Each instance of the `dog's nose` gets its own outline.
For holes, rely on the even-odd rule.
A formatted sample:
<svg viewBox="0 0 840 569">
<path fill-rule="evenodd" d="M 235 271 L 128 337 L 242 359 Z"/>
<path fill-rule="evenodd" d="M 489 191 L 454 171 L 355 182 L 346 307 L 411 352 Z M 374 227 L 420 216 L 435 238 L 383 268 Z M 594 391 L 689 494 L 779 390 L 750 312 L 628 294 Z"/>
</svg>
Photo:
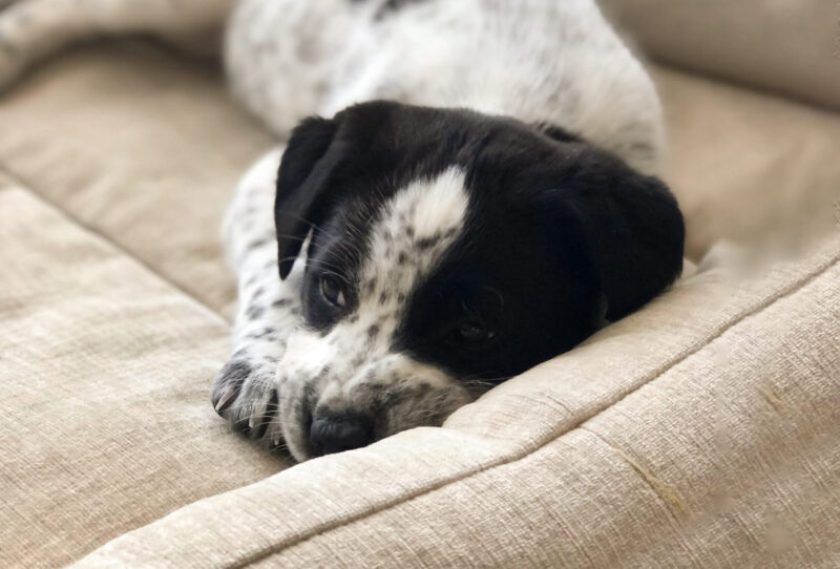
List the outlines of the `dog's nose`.
<svg viewBox="0 0 840 569">
<path fill-rule="evenodd" d="M 312 423 L 310 433 L 310 442 L 316 455 L 329 454 L 362 447 L 373 441 L 373 421 L 363 416 L 346 414 L 344 415 L 336 415 L 316 417 Z"/>
</svg>

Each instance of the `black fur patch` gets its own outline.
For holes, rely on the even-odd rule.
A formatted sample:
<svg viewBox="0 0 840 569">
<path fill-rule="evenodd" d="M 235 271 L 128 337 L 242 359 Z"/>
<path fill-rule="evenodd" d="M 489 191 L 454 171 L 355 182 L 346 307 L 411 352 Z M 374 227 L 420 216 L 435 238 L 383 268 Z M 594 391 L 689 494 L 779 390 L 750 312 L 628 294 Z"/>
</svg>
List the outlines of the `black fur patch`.
<svg viewBox="0 0 840 569">
<path fill-rule="evenodd" d="M 253 304 L 246 309 L 245 314 L 247 318 L 251 320 L 255 320 L 259 318 L 263 315 L 265 311 L 264 307 L 259 305 Z"/>
<path fill-rule="evenodd" d="M 428 0 L 386 0 L 376 13 L 375 19 L 380 20 L 397 11 L 407 6 L 421 3 Z"/>
<path fill-rule="evenodd" d="M 595 331 L 603 316 L 615 321 L 640 307 L 668 286 L 681 272 L 685 227 L 675 199 L 659 180 L 638 174 L 618 158 L 553 125 L 530 125 L 508 118 L 487 116 L 464 110 L 425 108 L 386 102 L 372 102 L 350 107 L 331 120 L 310 119 L 295 130 L 281 165 L 276 206 L 281 276 L 287 276 L 290 265 L 283 267 L 281 260 L 295 254 L 313 225 L 319 228 L 311 241 L 302 294 L 303 313 L 309 325 L 325 333 L 354 310 L 361 289 L 369 295 L 373 283 L 359 283 L 359 272 L 367 252 L 370 223 L 388 200 L 414 180 L 433 178 L 454 166 L 465 173 L 469 204 L 462 231 L 433 270 L 409 296 L 394 339 L 394 349 L 472 379 L 509 377 L 574 346 Z M 347 307 L 339 310 L 324 300 L 317 283 L 323 271 L 338 272 L 347 284 Z M 414 244 L 431 248 L 443 236 Z M 410 256 L 393 260 L 398 263 L 412 263 Z"/>
</svg>

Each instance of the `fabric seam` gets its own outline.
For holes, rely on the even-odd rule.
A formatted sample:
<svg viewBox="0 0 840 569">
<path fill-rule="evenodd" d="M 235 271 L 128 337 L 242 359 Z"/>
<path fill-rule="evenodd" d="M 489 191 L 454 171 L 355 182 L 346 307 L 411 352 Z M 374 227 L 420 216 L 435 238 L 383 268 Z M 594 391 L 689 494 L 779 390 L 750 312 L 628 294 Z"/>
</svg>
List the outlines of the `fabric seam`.
<svg viewBox="0 0 840 569">
<path fill-rule="evenodd" d="M 349 525 L 454 484 L 495 468 L 515 463 L 526 458 L 619 404 L 631 395 L 660 377 L 713 343 L 746 320 L 763 312 L 781 300 L 795 294 L 835 266 L 840 262 L 840 254 L 836 254 L 810 274 L 780 290 L 773 296 L 752 309 L 734 318 L 697 345 L 689 349 L 652 373 L 635 387 L 616 400 L 582 418 L 573 425 L 520 452 L 511 455 L 417 491 L 410 495 L 339 521 L 326 524 L 322 527 L 310 530 L 307 534 L 280 544 L 271 546 L 239 562 L 223 565 L 228 569 L 242 569 L 316 537 Z"/>
<path fill-rule="evenodd" d="M 43 192 L 37 190 L 35 185 L 29 183 L 26 178 L 9 167 L 0 156 L 0 172 L 7 176 L 11 182 L 35 197 L 40 201 L 55 211 L 59 212 L 70 222 L 87 233 L 110 245 L 116 252 L 125 257 L 131 259 L 148 273 L 152 274 L 205 311 L 220 319 L 229 327 L 231 322 L 219 311 L 215 309 L 153 267 L 148 263 L 101 231 L 84 222 L 76 216 L 71 213 L 57 202 L 45 196 Z"/>
<path fill-rule="evenodd" d="M 217 311 L 186 291 L 175 283 L 170 280 L 133 254 L 101 232 L 82 222 L 29 185 L 22 177 L 11 171 L 0 161 L 0 173 L 8 177 L 11 183 L 4 187 L 0 187 L 0 191 L 8 191 L 17 188 L 53 211 L 57 212 L 67 221 L 90 237 L 106 245 L 119 255 L 134 263 L 142 270 L 164 284 L 182 297 L 218 322 L 223 324 L 228 328 L 231 323 Z"/>
</svg>

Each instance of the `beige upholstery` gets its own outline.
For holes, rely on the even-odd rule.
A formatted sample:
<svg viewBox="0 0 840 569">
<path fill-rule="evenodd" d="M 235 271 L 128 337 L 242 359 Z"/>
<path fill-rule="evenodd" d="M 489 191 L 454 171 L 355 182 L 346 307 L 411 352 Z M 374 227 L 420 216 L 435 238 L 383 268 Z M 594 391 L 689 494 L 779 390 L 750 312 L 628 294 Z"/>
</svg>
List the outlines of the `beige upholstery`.
<svg viewBox="0 0 840 569">
<path fill-rule="evenodd" d="M 629 29 L 641 48 L 659 61 L 770 90 L 824 106 L 840 108 L 840 6 L 835 0 L 601 0 L 615 19 Z"/>
<path fill-rule="evenodd" d="M 267 137 L 229 101 L 218 77 L 139 46 L 112 47 L 71 57 L 50 68 L 0 102 L 0 192 L 0 415 L 0 567 L 51 567 L 70 562 L 103 543 L 193 501 L 264 478 L 289 464 L 285 457 L 273 457 L 230 434 L 209 405 L 209 381 L 227 355 L 227 323 L 217 310 L 232 300 L 232 281 L 220 257 L 218 236 L 222 210 L 239 175 L 268 143 Z"/>
<path fill-rule="evenodd" d="M 29 79 L 20 89 L 14 89 L 0 101 L 0 164 L 80 223 L 107 238 L 212 309 L 218 309 L 233 298 L 232 280 L 219 254 L 219 234 L 224 205 L 243 170 L 272 143 L 262 129 L 232 103 L 214 70 L 202 69 L 139 44 L 108 44 L 83 56 L 73 55 Z"/>
<path fill-rule="evenodd" d="M 705 273 L 643 311 L 606 331 L 578 350 L 512 380 L 477 403 L 457 411 L 442 429 L 413 430 L 361 450 L 305 463 L 252 486 L 193 504 L 150 526 L 115 541 L 79 564 L 79 568 L 150 565 L 158 567 L 615 567 L 836 567 L 840 560 L 840 408 L 837 404 L 840 380 L 840 241 L 838 237 L 822 253 L 794 266 L 779 266 L 758 283 L 728 291 L 724 301 L 714 273 Z"/>
<path fill-rule="evenodd" d="M 224 308 L 233 300 L 231 281 L 218 252 L 218 221 L 237 177 L 271 140 L 227 98 L 217 74 L 140 44 L 106 44 L 72 54 L 42 69 L 0 102 L 0 380 L 2 384 L 0 439 L 0 567 L 54 567 L 79 559 L 79 567 L 727 567 L 838 567 L 840 515 L 840 236 L 835 232 L 810 254 L 776 263 L 747 282 L 730 283 L 724 270 L 707 268 L 634 316 L 605 330 L 586 345 L 511 381 L 451 417 L 444 428 L 412 430 L 358 451 L 327 457 L 293 467 L 227 432 L 208 404 L 209 381 L 226 356 Z M 661 69 L 655 75 L 664 95 L 673 148 L 664 172 L 688 213 L 692 253 L 699 257 L 717 237 L 742 231 L 742 210 L 794 212 L 840 188 L 835 156 L 840 117 L 829 113 Z M 774 151 L 779 140 L 798 141 L 786 151 Z M 819 124 L 817 142 L 805 138 Z"/>
<path fill-rule="evenodd" d="M 665 68 L 656 68 L 654 78 L 665 105 L 669 144 L 663 175 L 678 197 L 688 224 L 687 254 L 698 260 L 720 238 L 755 244 L 766 242 L 792 242 L 810 232 L 822 233 L 836 224 L 835 204 L 840 202 L 840 162 L 836 158 L 840 143 L 840 115 L 817 108 L 795 104 L 775 96 L 760 94 Z"/>
<path fill-rule="evenodd" d="M 0 368 L 4 394 L 0 434 L 0 481 L 3 522 L 0 526 L 0 566 L 37 567 L 68 562 L 125 531 L 150 522 L 183 504 L 261 479 L 287 464 L 227 435 L 208 404 L 207 381 L 224 356 L 226 322 L 99 237 L 83 229 L 22 186 L 4 180 L 0 182 L 0 244 L 2 330 Z"/>
</svg>

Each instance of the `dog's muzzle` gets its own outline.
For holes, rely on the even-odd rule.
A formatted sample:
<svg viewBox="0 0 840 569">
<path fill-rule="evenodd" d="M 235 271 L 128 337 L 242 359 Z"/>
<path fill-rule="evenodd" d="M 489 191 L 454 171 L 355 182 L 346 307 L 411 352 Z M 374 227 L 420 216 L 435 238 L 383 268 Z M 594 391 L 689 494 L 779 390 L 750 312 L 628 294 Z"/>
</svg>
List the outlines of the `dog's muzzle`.
<svg viewBox="0 0 840 569">
<path fill-rule="evenodd" d="M 331 415 L 315 417 L 311 425 L 309 436 L 311 451 L 314 456 L 329 454 L 350 450 L 366 446 L 373 440 L 374 424 L 373 420 L 365 416 L 353 414 L 344 414 L 342 415 Z"/>
</svg>

